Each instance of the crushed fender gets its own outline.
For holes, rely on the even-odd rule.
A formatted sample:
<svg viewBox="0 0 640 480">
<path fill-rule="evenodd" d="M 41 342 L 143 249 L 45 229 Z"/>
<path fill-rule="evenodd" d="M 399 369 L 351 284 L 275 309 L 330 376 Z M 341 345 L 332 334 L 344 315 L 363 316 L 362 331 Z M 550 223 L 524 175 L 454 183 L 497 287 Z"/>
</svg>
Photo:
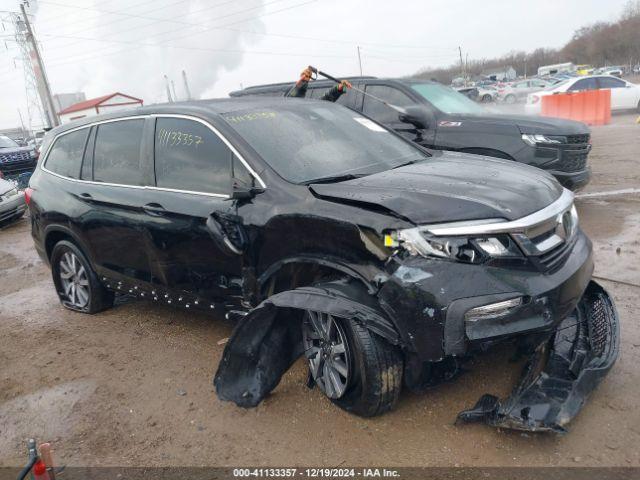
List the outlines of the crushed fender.
<svg viewBox="0 0 640 480">
<path fill-rule="evenodd" d="M 277 386 L 282 376 L 303 352 L 302 348 L 300 323 L 304 310 L 312 310 L 330 314 L 337 317 L 352 319 L 394 344 L 400 344 L 400 339 L 394 326 L 377 303 L 376 297 L 372 296 L 359 284 L 336 281 L 313 287 L 304 287 L 275 294 L 264 301 L 239 321 L 226 346 L 214 380 L 217 395 L 221 400 L 232 401 L 242 408 L 254 407 Z"/>
<path fill-rule="evenodd" d="M 587 398 L 615 363 L 619 353 L 619 320 L 614 304 L 606 291 L 592 280 L 574 312 L 562 321 L 552 338 L 540 345 L 525 366 L 522 378 L 510 397 L 502 401 L 492 395 L 483 395 L 472 409 L 461 412 L 457 420 L 464 422 L 483 422 L 496 427 L 530 431 L 549 431 L 565 433 L 567 424 L 572 420 L 586 402 Z"/>
</svg>

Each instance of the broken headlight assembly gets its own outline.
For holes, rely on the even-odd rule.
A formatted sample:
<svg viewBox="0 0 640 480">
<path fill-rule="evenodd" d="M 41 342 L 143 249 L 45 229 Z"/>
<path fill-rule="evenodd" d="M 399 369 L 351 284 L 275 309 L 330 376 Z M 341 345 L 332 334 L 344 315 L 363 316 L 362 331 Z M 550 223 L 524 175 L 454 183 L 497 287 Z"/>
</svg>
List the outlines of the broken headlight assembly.
<svg viewBox="0 0 640 480">
<path fill-rule="evenodd" d="M 470 237 L 466 236 L 457 236 L 445 237 L 432 235 L 426 230 L 419 228 L 413 228 L 398 231 L 385 235 L 385 246 L 402 248 L 414 255 L 420 255 L 427 258 L 441 258 L 465 263 L 480 264 L 490 259 L 501 258 L 523 258 L 522 253 L 511 237 L 507 234 L 502 234 L 487 236 Z"/>
</svg>

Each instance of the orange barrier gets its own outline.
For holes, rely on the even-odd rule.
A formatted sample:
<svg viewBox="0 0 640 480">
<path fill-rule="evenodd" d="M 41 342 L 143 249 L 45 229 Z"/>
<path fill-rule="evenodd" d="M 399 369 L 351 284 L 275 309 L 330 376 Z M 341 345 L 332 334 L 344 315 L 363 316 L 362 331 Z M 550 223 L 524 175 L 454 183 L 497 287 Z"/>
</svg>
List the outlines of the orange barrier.
<svg viewBox="0 0 640 480">
<path fill-rule="evenodd" d="M 580 121 L 590 125 L 602 125 L 609 124 L 611 120 L 611 93 L 610 89 L 604 89 L 600 90 L 591 90 L 579 92 L 570 92 L 544 96 L 541 97 L 541 114 L 544 116 L 556 117 Z"/>
</svg>

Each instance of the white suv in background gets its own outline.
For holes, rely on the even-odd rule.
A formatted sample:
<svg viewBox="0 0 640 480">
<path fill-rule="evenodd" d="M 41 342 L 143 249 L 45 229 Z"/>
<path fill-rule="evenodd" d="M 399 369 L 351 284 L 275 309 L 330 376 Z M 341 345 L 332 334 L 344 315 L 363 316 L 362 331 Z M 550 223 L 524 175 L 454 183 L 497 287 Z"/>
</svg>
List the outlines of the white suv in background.
<svg viewBox="0 0 640 480">
<path fill-rule="evenodd" d="M 545 90 L 528 95 L 525 107 L 527 114 L 541 114 L 541 109 L 542 97 L 559 93 L 583 91 L 588 90 L 611 89 L 611 107 L 612 111 L 630 109 L 636 109 L 640 112 L 640 85 L 634 84 L 611 75 L 598 75 L 596 76 L 591 76 L 571 78 L 557 84 Z"/>
</svg>

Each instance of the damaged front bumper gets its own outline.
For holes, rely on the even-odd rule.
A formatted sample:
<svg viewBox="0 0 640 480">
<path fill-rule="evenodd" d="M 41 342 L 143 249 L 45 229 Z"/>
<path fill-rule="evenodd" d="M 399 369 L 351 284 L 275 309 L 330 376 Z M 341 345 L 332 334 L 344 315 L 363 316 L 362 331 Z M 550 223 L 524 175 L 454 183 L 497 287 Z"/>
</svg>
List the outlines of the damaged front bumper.
<svg viewBox="0 0 640 480">
<path fill-rule="evenodd" d="M 613 366 L 619 354 L 619 320 L 614 304 L 606 291 L 595 282 L 591 281 L 575 310 L 559 324 L 551 339 L 540 345 L 525 366 L 523 376 L 510 397 L 502 401 L 492 395 L 483 395 L 474 407 L 458 414 L 458 420 L 464 422 L 484 422 L 492 426 L 530 431 L 550 431 L 562 433 L 566 432 L 566 425 L 574 418 L 585 403 L 589 395 Z"/>
</svg>

